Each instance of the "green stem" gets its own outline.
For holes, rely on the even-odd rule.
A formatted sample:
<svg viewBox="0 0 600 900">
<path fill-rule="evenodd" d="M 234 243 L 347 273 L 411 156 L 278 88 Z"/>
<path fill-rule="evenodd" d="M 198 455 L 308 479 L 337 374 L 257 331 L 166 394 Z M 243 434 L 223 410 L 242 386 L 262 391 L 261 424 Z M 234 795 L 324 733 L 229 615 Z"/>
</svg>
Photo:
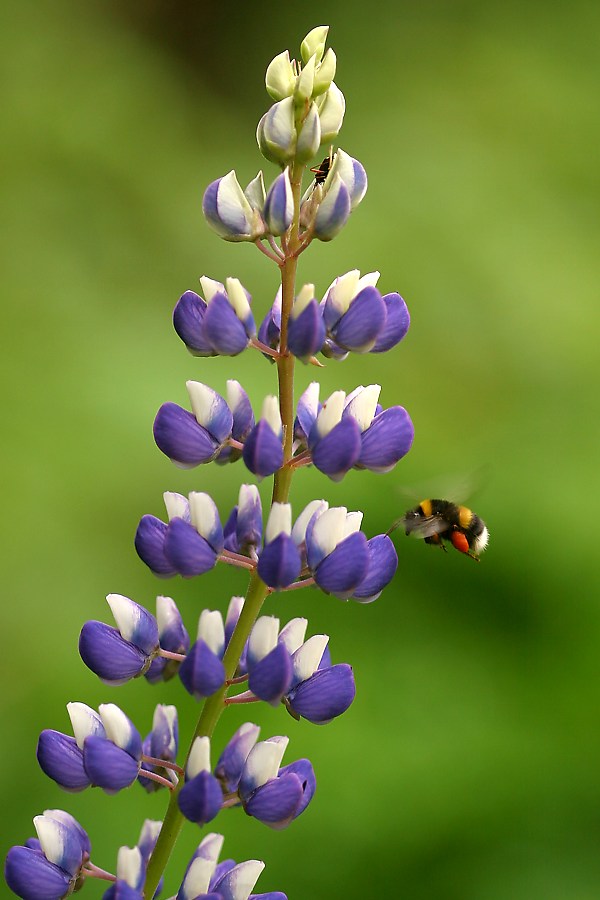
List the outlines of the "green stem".
<svg viewBox="0 0 600 900">
<path fill-rule="evenodd" d="M 277 362 L 278 374 L 280 410 L 283 425 L 284 439 L 284 465 L 275 474 L 273 487 L 272 502 L 287 502 L 293 473 L 287 464 L 292 458 L 294 415 L 294 357 L 289 351 L 287 343 L 288 322 L 294 300 L 298 259 L 297 250 L 300 244 L 299 233 L 299 221 L 302 177 L 305 167 L 296 163 L 291 170 L 291 184 L 294 203 L 294 216 L 286 249 L 286 258 L 281 268 L 282 292 L 282 304 L 280 346 L 280 355 Z"/>
<path fill-rule="evenodd" d="M 178 808 L 177 797 L 183 783 L 182 780 L 179 786 L 172 792 L 169 804 L 157 842 L 149 862 L 145 884 L 144 895 L 148 900 L 153 897 L 161 877 L 165 869 L 185 819 Z M 244 646 L 268 592 L 268 588 L 254 572 L 250 580 L 246 597 L 238 622 L 228 645 L 224 658 L 226 679 L 232 678 L 235 672 Z M 205 701 L 191 744 L 198 735 L 212 737 L 215 727 L 225 707 L 224 702 L 227 688 L 224 686 Z"/>
</svg>

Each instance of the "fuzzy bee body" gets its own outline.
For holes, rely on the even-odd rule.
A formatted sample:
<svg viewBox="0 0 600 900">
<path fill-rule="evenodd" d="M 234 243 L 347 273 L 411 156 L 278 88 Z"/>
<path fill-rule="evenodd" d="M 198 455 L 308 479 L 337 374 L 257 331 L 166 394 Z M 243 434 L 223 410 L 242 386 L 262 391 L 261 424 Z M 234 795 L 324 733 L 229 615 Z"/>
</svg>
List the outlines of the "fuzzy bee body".
<svg viewBox="0 0 600 900">
<path fill-rule="evenodd" d="M 489 532 L 483 520 L 467 507 L 456 504 L 450 501 L 438 499 L 428 499 L 420 502 L 418 506 L 411 509 L 389 529 L 388 534 L 399 526 L 403 526 L 406 534 L 422 539 L 427 543 L 434 544 L 446 549 L 444 542 L 449 542 L 457 550 L 478 561 L 480 555 L 487 546 L 489 539 Z"/>
</svg>

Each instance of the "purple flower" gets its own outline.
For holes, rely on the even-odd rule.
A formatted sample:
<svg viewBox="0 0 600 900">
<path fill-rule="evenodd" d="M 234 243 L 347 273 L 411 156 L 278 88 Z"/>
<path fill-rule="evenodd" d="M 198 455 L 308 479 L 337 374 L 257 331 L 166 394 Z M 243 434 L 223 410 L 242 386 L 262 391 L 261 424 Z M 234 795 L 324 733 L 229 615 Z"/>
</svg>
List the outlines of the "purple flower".
<svg viewBox="0 0 600 900">
<path fill-rule="evenodd" d="M 271 615 L 258 618 L 249 636 L 247 653 L 248 685 L 251 693 L 274 706 L 279 704 L 291 685 L 293 672 L 291 656 L 285 644 L 278 641 L 279 620 Z"/>
<path fill-rule="evenodd" d="M 268 311 L 260 326 L 258 333 L 258 338 L 262 343 L 275 350 L 279 349 L 281 325 L 281 310 L 282 296 L 280 287 L 277 292 L 274 302 Z M 272 361 L 272 357 L 267 357 Z"/>
<path fill-rule="evenodd" d="M 189 637 L 176 604 L 170 597 L 158 596 L 156 602 L 157 612 L 156 616 L 159 634 L 159 641 L 161 649 L 174 653 L 186 654 L 190 645 Z M 177 674 L 181 663 L 176 660 L 159 656 L 154 658 L 145 674 L 147 681 L 152 684 L 162 681 L 168 681 Z"/>
<path fill-rule="evenodd" d="M 410 323 L 410 316 L 405 301 L 398 293 L 389 293 L 382 297 L 386 307 L 386 320 L 384 328 L 379 333 L 376 342 L 369 352 L 380 353 L 387 351 L 396 345 L 406 336 Z"/>
<path fill-rule="evenodd" d="M 306 364 L 312 356 L 320 350 L 325 338 L 325 327 L 321 307 L 315 298 L 314 285 L 306 283 L 296 297 L 293 305 L 288 323 L 288 349 Z"/>
<path fill-rule="evenodd" d="M 225 548 L 230 551 L 247 555 L 251 558 L 256 559 L 256 551 L 262 540 L 262 507 L 257 485 L 243 484 L 240 487 L 238 503 L 233 509 L 224 528 Z"/>
<path fill-rule="evenodd" d="M 177 574 L 177 569 L 173 562 L 169 559 L 165 551 L 165 544 L 168 525 L 153 515 L 146 514 L 141 519 L 135 535 L 135 548 L 142 561 L 159 577 L 169 577 Z M 189 501 L 177 492 L 165 492 L 163 496 L 169 520 L 180 518 L 185 522 L 190 523 Z"/>
<path fill-rule="evenodd" d="M 35 846 L 13 846 L 8 852 L 5 864 L 5 878 L 10 889 L 24 900 L 60 900 L 71 893 L 82 877 L 82 868 L 89 859 L 91 851 L 89 839 L 85 831 L 73 817 L 61 810 L 49 810 L 33 819 L 38 838 L 37 842 L 33 839 L 27 843 Z"/>
<path fill-rule="evenodd" d="M 291 225 L 294 211 L 294 203 L 288 168 L 276 178 L 267 194 L 263 211 L 263 217 L 269 233 L 274 236 L 283 235 Z"/>
<path fill-rule="evenodd" d="M 224 355 L 235 356 L 245 349 L 250 339 L 256 335 L 256 329 L 250 306 L 250 296 L 238 279 L 228 278 L 225 285 L 203 275 L 200 279 L 205 299 L 191 291 L 185 292 L 176 305 L 173 316 L 175 330 L 193 355 L 202 356 Z"/>
<path fill-rule="evenodd" d="M 215 774 L 223 786 L 223 791 L 229 793 L 236 792 L 246 760 L 250 752 L 257 742 L 260 731 L 259 726 L 251 723 L 245 723 L 236 731 L 223 750 L 215 769 Z"/>
<path fill-rule="evenodd" d="M 83 740 L 83 764 L 92 784 L 102 788 L 107 794 L 113 794 L 132 784 L 137 779 L 141 765 L 142 747 L 142 740 L 137 730 L 125 714 L 115 704 L 101 704 L 98 709 L 106 734 L 105 738 L 92 733 Z"/>
<path fill-rule="evenodd" d="M 186 384 L 192 407 L 193 415 L 178 405 L 170 402 L 163 404 L 158 411 L 154 424 L 154 437 L 159 449 L 179 467 L 188 468 L 207 463 L 215 459 L 227 444 L 232 435 L 233 417 L 231 410 L 223 397 L 206 385 L 189 380 Z"/>
<path fill-rule="evenodd" d="M 79 639 L 79 651 L 84 663 L 107 684 L 119 685 L 146 672 L 159 649 L 158 625 L 155 618 L 143 607 L 123 595 L 109 594 L 106 598 L 119 628 L 114 628 L 97 621 L 89 621 L 84 624 Z"/>
<path fill-rule="evenodd" d="M 225 681 L 225 671 L 222 659 L 225 649 L 225 632 L 221 612 L 204 609 L 200 615 L 197 640 L 190 650 L 180 668 L 179 675 L 182 682 L 187 691 L 199 701 L 211 695 L 221 688 Z"/>
<path fill-rule="evenodd" d="M 68 703 L 67 708 L 75 736 L 71 737 L 60 732 L 48 729 L 41 732 L 37 748 L 37 758 L 42 771 L 64 790 L 77 793 L 91 785 L 92 781 L 84 766 L 83 749 L 84 739 L 90 735 L 106 738 L 106 730 L 99 714 L 83 703 Z"/>
<path fill-rule="evenodd" d="M 254 426 L 255 422 L 252 408 L 247 394 L 239 383 L 234 380 L 227 380 L 227 402 L 233 417 L 233 424 L 231 437 L 236 441 L 243 443 Z M 228 444 L 222 447 L 215 461 L 220 465 L 236 462 L 242 455 L 242 449 Z"/>
<path fill-rule="evenodd" d="M 302 813 L 312 798 L 316 785 L 311 763 L 307 760 L 299 760 L 288 766 L 280 768 L 280 763 L 288 743 L 289 738 L 277 736 L 256 744 L 249 754 L 243 768 L 237 792 L 247 814 L 258 819 L 271 828 L 280 829 L 287 827 L 293 819 Z"/>
<path fill-rule="evenodd" d="M 158 704 L 155 709 L 152 729 L 143 742 L 143 755 L 166 761 L 175 764 L 178 748 L 178 718 L 176 706 Z M 169 778 L 172 770 L 142 760 L 140 776 L 138 780 L 144 789 L 151 793 L 162 787 L 160 783 L 152 779 L 144 778 L 142 774 L 144 770 Z"/>
<path fill-rule="evenodd" d="M 167 492 L 164 496 L 170 521 L 168 525 L 149 515 L 142 517 L 136 533 L 135 544 L 139 556 L 155 574 L 162 576 L 177 574 L 187 577 L 203 574 L 213 568 L 224 546 L 223 530 L 216 506 L 208 494 L 193 491 L 187 500 L 179 494 Z"/>
<path fill-rule="evenodd" d="M 360 457 L 361 447 L 361 437 L 359 425 L 351 416 L 343 416 L 346 394 L 342 391 L 336 391 L 329 397 L 316 417 L 308 435 L 308 444 L 313 464 L 333 481 L 340 481 L 349 469 L 353 467 Z"/>
<path fill-rule="evenodd" d="M 342 150 L 339 147 L 335 154 L 326 182 L 334 179 L 337 173 L 344 184 L 349 194 L 351 210 L 355 209 L 365 196 L 368 184 L 366 171 L 360 162 L 350 156 Z"/>
<path fill-rule="evenodd" d="M 343 350 L 364 353 L 373 348 L 380 334 L 385 329 L 387 310 L 380 293 L 375 286 L 379 277 L 379 272 L 368 273 L 361 278 L 358 270 L 353 270 L 335 279 L 326 294 L 323 303 L 323 316 L 329 338 Z"/>
<path fill-rule="evenodd" d="M 186 781 L 178 796 L 178 805 L 183 815 L 189 820 L 203 826 L 212 820 L 220 810 L 223 798 L 221 787 L 218 780 L 210 773 L 210 742 L 208 737 L 197 737 L 192 746 L 186 766 Z"/>
<path fill-rule="evenodd" d="M 300 556 L 291 535 L 291 508 L 290 504 L 273 503 L 265 531 L 265 543 L 258 560 L 257 570 L 260 577 L 266 584 L 275 589 L 285 588 L 294 582 L 300 574 L 301 566 Z"/>
<path fill-rule="evenodd" d="M 186 869 L 176 900 L 249 900 L 261 898 L 265 900 L 287 900 L 286 895 L 280 892 L 270 892 L 266 894 L 250 894 L 265 864 L 258 860 L 251 860 L 238 864 L 233 860 L 226 860 L 219 864 L 217 862 L 223 843 L 222 835 L 210 832 L 204 838 L 196 850 Z"/>
<path fill-rule="evenodd" d="M 313 228 L 314 235 L 321 241 L 330 241 L 339 233 L 346 223 L 351 211 L 351 200 L 349 191 L 340 176 L 336 174 L 331 181 L 327 191 L 320 202 L 314 219 Z"/>
<path fill-rule="evenodd" d="M 398 557 L 391 538 L 387 535 L 379 534 L 367 541 L 367 546 L 369 557 L 367 572 L 366 576 L 352 595 L 352 599 L 362 603 L 369 603 L 378 598 L 384 588 L 392 580 L 398 565 Z"/>
<path fill-rule="evenodd" d="M 315 581 L 321 589 L 341 599 L 347 599 L 352 596 L 367 574 L 369 563 L 369 555 L 366 536 L 359 530 L 362 520 L 362 512 L 347 512 L 346 507 L 336 507 L 315 513 L 306 528 L 307 561 Z"/>
<path fill-rule="evenodd" d="M 293 674 L 290 688 L 285 697 L 285 703 L 291 715 L 298 719 L 302 717 L 315 724 L 325 724 L 343 713 L 351 705 L 356 691 L 352 667 L 346 664 L 331 665 L 328 649 L 328 635 L 315 635 L 304 642 L 307 623 L 306 619 L 292 619 L 280 634 L 279 640 L 285 643 L 292 656 Z"/>
<path fill-rule="evenodd" d="M 263 403 L 261 418 L 251 431 L 244 445 L 243 454 L 244 463 L 251 472 L 260 477 L 265 477 L 274 473 L 283 465 L 283 432 L 278 400 L 276 396 L 267 396 Z"/>
<path fill-rule="evenodd" d="M 264 225 L 258 211 L 254 209 L 245 193 L 242 189 L 233 170 L 226 175 L 212 182 L 207 188 L 204 194 L 202 207 L 206 220 L 219 236 L 228 241 L 236 242 L 254 240 L 264 232 Z"/>
<path fill-rule="evenodd" d="M 414 436 L 414 427 L 408 414 L 402 406 L 394 406 L 382 411 L 378 404 L 379 393 L 381 389 L 379 385 L 370 385 L 366 387 L 361 386 L 347 396 L 343 415 L 352 417 L 359 426 L 361 443 L 360 454 L 356 462 L 356 468 L 362 469 L 366 468 L 378 473 L 385 473 L 391 471 L 395 465 L 411 448 Z"/>
</svg>

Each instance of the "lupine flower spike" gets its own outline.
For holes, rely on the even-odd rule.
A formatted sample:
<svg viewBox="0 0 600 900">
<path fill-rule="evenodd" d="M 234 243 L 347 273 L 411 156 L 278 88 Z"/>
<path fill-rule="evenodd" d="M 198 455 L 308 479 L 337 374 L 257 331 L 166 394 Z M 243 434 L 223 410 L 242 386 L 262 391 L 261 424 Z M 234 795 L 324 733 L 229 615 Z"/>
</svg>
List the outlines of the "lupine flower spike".
<svg viewBox="0 0 600 900">
<path fill-rule="evenodd" d="M 330 273 L 325 284 L 296 283 L 297 260 L 316 240 L 327 243 L 342 233 L 365 198 L 369 181 L 363 164 L 337 143 L 347 104 L 336 82 L 337 54 L 327 46 L 328 26 L 316 26 L 303 38 L 297 58 L 284 49 L 269 63 L 264 80 L 269 103 L 255 130 L 259 153 L 276 169 L 259 173 L 244 187 L 229 159 L 204 190 L 201 207 L 209 228 L 226 242 L 253 244 L 277 276 L 277 288 L 244 284 L 234 275 L 203 276 L 177 299 L 171 316 L 175 332 L 193 358 L 185 388 L 171 381 L 158 404 L 153 426 L 157 465 L 187 493 L 164 491 L 165 516 L 142 514 L 133 540 L 136 552 L 151 574 L 159 578 L 197 579 L 222 562 L 249 581 L 222 595 L 219 581 L 208 578 L 173 599 L 183 586 L 175 580 L 173 596 L 157 596 L 155 612 L 123 593 L 108 593 L 111 623 L 95 619 L 84 623 L 79 636 L 80 659 L 110 693 L 118 687 L 125 704 L 135 694 L 129 683 L 137 678 L 140 691 L 167 681 L 144 739 L 124 708 L 105 701 L 96 710 L 81 701 L 67 703 L 72 735 L 44 727 L 38 739 L 37 758 L 42 771 L 67 793 L 98 787 L 108 796 L 140 783 L 139 800 L 159 804 L 164 820 L 146 819 L 136 845 L 119 848 L 113 873 L 92 862 L 90 839 L 69 812 L 48 810 L 33 820 L 37 836 L 9 850 L 5 865 L 6 883 L 22 900 L 62 900 L 77 892 L 90 877 L 108 882 L 103 900 L 151 900 L 160 891 L 166 866 L 181 828 L 204 827 L 218 816 L 254 819 L 274 830 L 284 829 L 309 808 L 316 793 L 316 776 L 309 758 L 281 765 L 291 738 L 281 733 L 259 742 L 260 725 L 247 721 L 217 748 L 216 725 L 235 706 L 251 703 L 259 718 L 266 703 L 291 729 L 327 724 L 350 709 L 357 689 L 351 664 L 332 661 L 329 634 L 307 634 L 308 620 L 300 615 L 281 625 L 286 592 L 310 589 L 311 598 L 328 596 L 367 604 L 377 599 L 395 575 L 399 560 L 389 534 L 366 535 L 362 529 L 363 512 L 318 496 L 354 468 L 363 477 L 391 472 L 411 449 L 415 431 L 409 414 L 384 385 L 365 383 L 348 392 L 334 389 L 322 400 L 317 380 L 295 387 L 308 365 L 389 351 L 406 337 L 411 319 L 405 302 L 396 290 L 382 291 L 379 271 Z M 265 864 L 257 859 L 218 861 L 224 837 L 215 832 L 204 834 L 184 872 L 171 880 L 180 886 L 174 900 L 288 900 L 282 892 L 252 893 Z M 247 384 L 273 383 L 261 398 L 238 382 L 238 356 L 246 350 L 264 373 Z M 293 507 L 292 483 L 308 465 L 322 477 L 318 495 Z M 179 714 L 170 698 L 176 694 L 200 710 L 195 725 L 183 715 L 181 759 Z M 230 495 L 220 467 L 238 462 L 242 485 Z M 211 384 L 212 357 L 230 357 L 227 381 Z"/>
</svg>

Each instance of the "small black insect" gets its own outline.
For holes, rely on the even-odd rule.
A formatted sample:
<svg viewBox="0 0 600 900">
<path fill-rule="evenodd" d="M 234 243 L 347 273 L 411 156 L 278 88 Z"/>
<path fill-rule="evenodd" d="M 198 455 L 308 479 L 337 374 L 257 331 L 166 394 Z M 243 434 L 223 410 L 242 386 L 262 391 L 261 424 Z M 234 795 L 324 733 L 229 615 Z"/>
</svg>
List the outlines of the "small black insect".
<svg viewBox="0 0 600 900">
<path fill-rule="evenodd" d="M 319 166 L 312 167 L 310 170 L 315 176 L 315 184 L 320 184 L 324 183 L 331 168 L 335 154 L 334 155 L 331 149 L 329 155 L 323 159 Z"/>
</svg>

